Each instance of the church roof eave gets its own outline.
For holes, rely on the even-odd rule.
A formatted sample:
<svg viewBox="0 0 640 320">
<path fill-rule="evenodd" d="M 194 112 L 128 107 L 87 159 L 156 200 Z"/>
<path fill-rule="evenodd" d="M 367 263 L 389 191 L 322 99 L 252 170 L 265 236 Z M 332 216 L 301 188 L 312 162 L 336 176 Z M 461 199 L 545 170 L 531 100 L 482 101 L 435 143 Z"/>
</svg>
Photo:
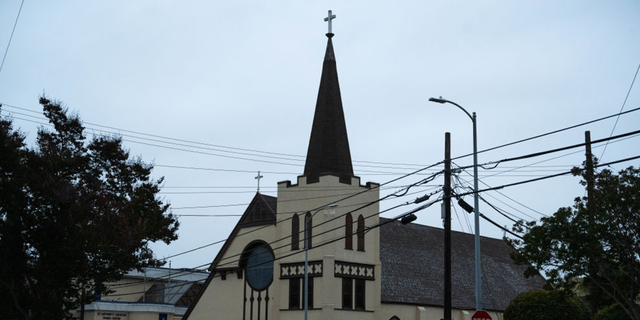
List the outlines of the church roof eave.
<svg viewBox="0 0 640 320">
<path fill-rule="evenodd" d="M 218 269 L 217 265 L 226 252 L 231 243 L 238 233 L 240 229 L 247 227 L 272 224 L 274 226 L 276 222 L 277 202 L 277 198 L 275 197 L 264 195 L 258 192 L 249 205 L 225 242 L 208 269 L 213 274 Z M 230 268 L 220 268 L 223 269 L 232 269 Z"/>
</svg>

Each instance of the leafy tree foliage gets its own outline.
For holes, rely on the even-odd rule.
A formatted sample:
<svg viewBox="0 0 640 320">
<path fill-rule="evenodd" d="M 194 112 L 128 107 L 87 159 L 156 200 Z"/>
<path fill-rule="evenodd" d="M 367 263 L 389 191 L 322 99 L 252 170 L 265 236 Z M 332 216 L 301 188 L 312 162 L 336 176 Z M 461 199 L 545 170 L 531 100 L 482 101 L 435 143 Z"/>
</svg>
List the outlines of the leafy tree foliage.
<svg viewBox="0 0 640 320">
<path fill-rule="evenodd" d="M 138 159 L 131 160 L 119 137 L 97 137 L 87 140 L 79 116 L 70 114 L 58 103 L 41 96 L 40 103 L 54 130 L 39 129 L 35 148 L 28 148 L 24 136 L 14 130 L 10 120 L 0 118 L 0 308 L 3 319 L 64 319 L 83 302 L 91 301 L 92 294 L 83 295 L 82 292 L 105 291 L 104 283 L 120 279 L 127 271 L 144 267 L 161 265 L 162 261 L 155 259 L 149 247 L 150 242 L 161 241 L 169 243 L 177 238 L 178 222 L 170 212 L 169 205 L 157 197 L 162 179 L 155 181 L 150 178 L 152 167 Z"/>
<path fill-rule="evenodd" d="M 619 305 L 615 304 L 604 308 L 600 310 L 594 315 L 593 320 L 628 320 L 629 316 Z"/>
<path fill-rule="evenodd" d="M 541 219 L 539 223 L 534 222 L 517 224 L 514 230 L 524 233 L 523 240 L 512 241 L 517 250 L 513 257 L 516 263 L 531 264 L 525 275 L 529 275 L 539 272 L 545 273 L 552 288 L 574 290 L 581 290 L 578 286 L 589 287 L 590 294 L 586 297 L 597 308 L 603 307 L 615 302 L 626 312 L 630 319 L 640 320 L 640 313 L 635 302 L 640 292 L 640 170 L 630 167 L 615 174 L 606 168 L 595 175 L 593 193 L 589 204 L 586 197 L 576 198 L 573 207 L 560 208 L 553 216 Z M 585 174 L 582 170 L 574 167 L 574 175 Z M 587 185 L 583 179 L 582 184 Z"/>
<path fill-rule="evenodd" d="M 584 303 L 575 297 L 570 296 L 563 292 L 538 290 L 522 293 L 512 300 L 505 310 L 504 315 L 504 320 L 590 320 L 590 312 Z"/>
</svg>

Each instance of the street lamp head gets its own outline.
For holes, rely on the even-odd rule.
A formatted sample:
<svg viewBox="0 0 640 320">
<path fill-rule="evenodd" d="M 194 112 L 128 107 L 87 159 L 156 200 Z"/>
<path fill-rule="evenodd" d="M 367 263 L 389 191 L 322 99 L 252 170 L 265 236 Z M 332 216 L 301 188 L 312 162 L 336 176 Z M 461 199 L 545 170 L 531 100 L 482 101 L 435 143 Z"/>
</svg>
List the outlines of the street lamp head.
<svg viewBox="0 0 640 320">
<path fill-rule="evenodd" d="M 416 217 L 413 213 L 409 215 L 407 215 L 401 218 L 401 222 L 402 224 L 406 225 L 416 220 L 417 219 L 417 215 Z"/>
<path fill-rule="evenodd" d="M 443 99 L 441 98 L 443 97 L 438 98 L 434 98 L 432 97 L 428 99 L 430 100 L 429 101 L 443 104 L 447 102 L 447 100 Z"/>
<path fill-rule="evenodd" d="M 309 218 L 316 215 L 318 213 L 323 210 L 337 207 L 340 205 L 336 203 L 334 203 L 332 204 L 326 205 L 319 208 L 315 209 L 315 211 L 313 211 L 313 214 L 311 211 L 307 211 L 307 213 L 311 214 Z"/>
</svg>

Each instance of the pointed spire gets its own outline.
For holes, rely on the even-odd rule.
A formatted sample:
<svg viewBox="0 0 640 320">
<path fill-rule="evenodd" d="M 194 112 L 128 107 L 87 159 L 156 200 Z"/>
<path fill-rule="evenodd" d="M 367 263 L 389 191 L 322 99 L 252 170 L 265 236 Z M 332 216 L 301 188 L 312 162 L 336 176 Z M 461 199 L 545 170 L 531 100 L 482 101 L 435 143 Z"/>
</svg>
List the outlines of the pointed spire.
<svg viewBox="0 0 640 320">
<path fill-rule="evenodd" d="M 328 41 L 324 61 L 311 135 L 308 150 L 304 172 L 308 183 L 317 182 L 320 176 L 327 175 L 339 176 L 341 182 L 350 183 L 350 178 L 354 176 L 351 159 L 346 126 L 342 104 L 337 72 L 335 56 L 332 43 L 333 33 L 327 33 Z"/>
</svg>

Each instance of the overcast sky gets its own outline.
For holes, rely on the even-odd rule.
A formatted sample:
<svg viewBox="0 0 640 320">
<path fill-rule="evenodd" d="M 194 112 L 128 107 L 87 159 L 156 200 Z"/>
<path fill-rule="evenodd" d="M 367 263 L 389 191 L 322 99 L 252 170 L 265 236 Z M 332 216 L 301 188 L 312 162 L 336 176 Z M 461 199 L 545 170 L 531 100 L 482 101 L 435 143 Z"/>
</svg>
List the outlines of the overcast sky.
<svg viewBox="0 0 640 320">
<path fill-rule="evenodd" d="M 132 155 L 156 164 L 154 177 L 166 177 L 162 196 L 173 208 L 180 217 L 179 240 L 168 246 L 159 243 L 152 248 L 162 258 L 227 238 L 240 216 L 220 217 L 211 215 L 241 215 L 255 194 L 257 172 L 262 170 L 261 193 L 276 196 L 276 182 L 295 179 L 302 174 L 326 44 L 327 10 L 333 10 L 334 47 L 355 173 L 365 181 L 382 183 L 444 159 L 444 132 L 452 132 L 452 156 L 472 153 L 472 125 L 468 117 L 454 106 L 427 102 L 431 96 L 447 98 L 478 114 L 478 148 L 482 150 L 620 112 L 640 61 L 640 1 L 312 1 L 85 1 L 25 1 L 0 77 L 0 100 L 3 116 L 10 116 L 32 142 L 43 118 L 37 99 L 43 92 L 80 114 L 91 134 L 120 133 Z M 585 194 L 577 177 L 565 176 L 484 193 L 489 202 L 518 218 L 537 220 Z M 501 165 L 492 170 L 480 170 L 482 182 L 494 187 L 569 170 L 584 161 L 584 149 L 574 149 Z M 593 141 L 610 136 L 615 118 L 481 154 L 478 162 L 483 163 L 584 142 L 584 130 L 590 130 Z M 640 138 L 636 136 L 613 143 L 594 145 L 594 152 L 604 163 L 640 154 Z M 22 0 L 1 0 L 0 5 L 0 46 L 3 55 Z M 220 248 L 220 244 L 172 258 L 172 267 L 195 267 L 210 263 Z M 620 116 L 613 135 L 640 130 L 640 111 Z M 418 223 L 442 227 L 439 205 L 418 213 Z M 382 210 L 439 188 L 444 178 L 439 177 L 417 193 L 381 204 Z M 467 232 L 472 218 L 455 205 L 452 229 Z M 623 110 L 640 108 L 640 87 L 635 84 Z M 513 223 L 482 202 L 480 210 L 503 226 Z M 413 176 L 390 184 L 383 195 L 426 177 Z M 480 232 L 485 236 L 500 238 L 504 232 L 483 221 Z M 381 215 L 390 218 L 415 207 L 408 206 Z M 459 181 L 470 187 L 472 176 L 461 172 Z M 640 163 L 636 160 L 613 166 L 614 171 Z M 471 156 L 453 161 L 460 166 L 472 164 Z"/>
</svg>

